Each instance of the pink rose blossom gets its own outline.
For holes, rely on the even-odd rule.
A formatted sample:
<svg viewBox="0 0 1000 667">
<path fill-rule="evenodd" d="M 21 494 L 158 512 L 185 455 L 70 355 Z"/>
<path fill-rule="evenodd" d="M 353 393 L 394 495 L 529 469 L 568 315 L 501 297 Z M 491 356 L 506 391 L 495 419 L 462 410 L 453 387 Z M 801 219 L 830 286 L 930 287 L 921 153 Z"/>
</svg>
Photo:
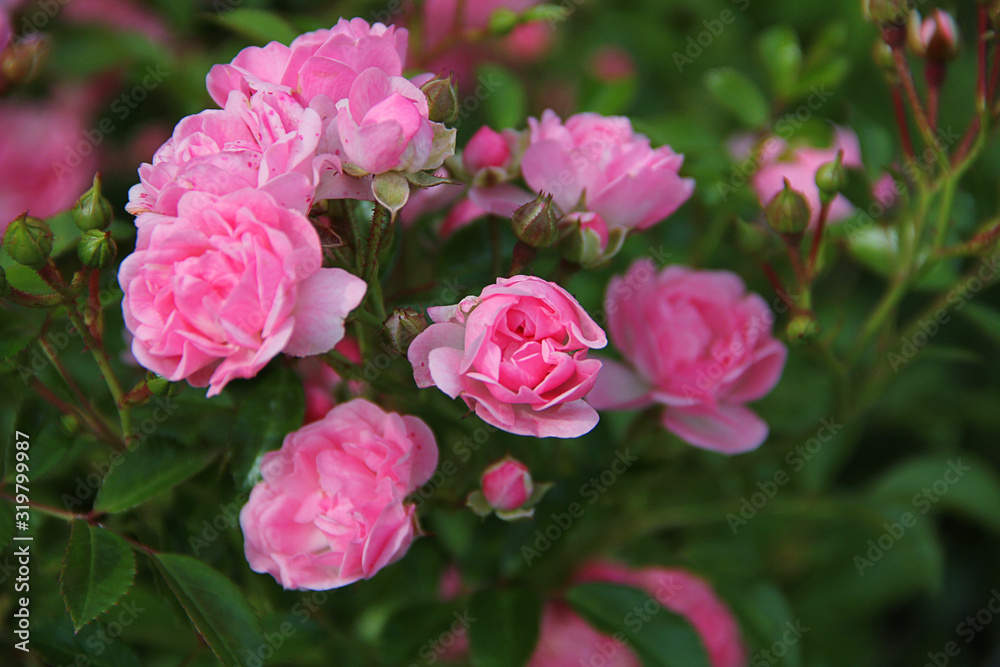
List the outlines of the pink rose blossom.
<svg viewBox="0 0 1000 667">
<path fill-rule="evenodd" d="M 617 563 L 603 562 L 594 562 L 582 567 L 575 577 L 576 583 L 599 582 L 610 582 L 642 589 L 667 609 L 686 618 L 698 633 L 706 649 L 711 667 L 744 667 L 749 653 L 742 639 L 738 623 L 725 603 L 721 601 L 707 582 L 684 570 L 653 567 L 631 570 Z"/>
<path fill-rule="evenodd" d="M 432 431 L 419 418 L 389 413 L 361 398 L 333 408 L 323 419 L 287 435 L 280 450 L 266 454 L 260 463 L 263 480 L 255 486 L 240 514 L 247 559 L 253 571 L 270 574 L 286 589 L 327 590 L 374 576 L 378 571 L 404 556 L 417 531 L 415 507 L 405 502 L 406 497 L 429 479 L 437 465 L 438 451 Z"/>
<path fill-rule="evenodd" d="M 529 118 L 530 144 L 523 155 L 521 169 L 530 189 L 553 194 L 555 203 L 564 214 L 586 211 L 598 214 L 601 224 L 626 231 L 647 229 L 673 213 L 693 193 L 694 181 L 677 175 L 684 158 L 667 146 L 652 149 L 648 137 L 633 131 L 630 121 L 624 117 L 604 117 L 594 113 L 583 113 L 572 116 L 563 124 L 554 111 L 547 110 L 540 120 Z"/>
<path fill-rule="evenodd" d="M 0 235 L 14 218 L 26 211 L 35 217 L 46 218 L 71 207 L 90 185 L 97 169 L 96 153 L 85 136 L 88 129 L 87 106 L 61 99 L 48 103 L 13 101 L 0 101 L 0 173 Z M 91 149 L 85 153 L 76 149 L 79 144 Z"/>
<path fill-rule="evenodd" d="M 605 667 L 641 667 L 641 663 L 625 643 L 618 642 L 614 638 L 600 633 L 563 602 L 550 602 L 543 608 L 538 644 L 526 667 L 578 667 L 585 665 L 599 664 Z"/>
<path fill-rule="evenodd" d="M 599 417 L 583 399 L 594 385 L 601 362 L 587 358 L 587 350 L 605 347 L 606 335 L 570 294 L 556 284 L 534 277 L 516 276 L 498 279 L 495 285 L 487 286 L 479 296 L 466 297 L 458 305 L 428 308 L 429 315 L 435 323 L 416 337 L 407 352 L 418 387 L 436 386 L 453 398 L 460 396 L 485 422 L 511 433 L 539 437 L 577 437 L 593 429 Z"/>
<path fill-rule="evenodd" d="M 324 95 L 334 103 L 347 97 L 354 80 L 362 71 L 372 67 L 380 69 L 390 76 L 401 76 L 407 48 L 408 32 L 404 29 L 377 23 L 370 25 L 361 18 L 341 19 L 333 28 L 306 33 L 296 38 L 289 47 L 274 41 L 263 47 L 249 47 L 242 50 L 231 63 L 214 66 L 207 77 L 208 91 L 217 104 L 224 107 L 231 91 L 237 90 L 248 97 L 258 90 L 269 90 L 292 93 L 306 106 L 318 95 Z"/>
<path fill-rule="evenodd" d="M 510 457 L 506 457 L 488 467 L 481 476 L 482 493 L 490 507 L 496 510 L 506 511 L 515 510 L 525 504 L 532 494 L 533 488 L 532 478 L 529 470 L 524 464 Z"/>
<path fill-rule="evenodd" d="M 142 231 L 149 222 L 176 215 L 177 202 L 188 191 L 198 191 L 221 196 L 250 186 L 270 193 L 282 206 L 306 213 L 316 196 L 325 197 L 323 182 L 340 172 L 340 161 L 332 154 L 317 154 L 323 131 L 319 114 L 313 109 L 304 108 L 287 93 L 263 91 L 248 99 L 239 93 L 233 93 L 224 110 L 208 110 L 185 118 L 178 123 L 171 138 L 155 154 L 151 164 L 144 164 L 139 168 L 140 182 L 130 190 L 127 210 L 138 217 L 136 223 L 140 230 L 139 247 L 144 244 L 146 234 Z"/>
<path fill-rule="evenodd" d="M 143 366 L 173 381 L 187 380 L 194 386 L 209 386 L 209 397 L 218 394 L 231 379 L 252 377 L 280 352 L 302 357 L 331 350 L 344 336 L 343 318 L 361 302 L 366 289 L 365 282 L 339 268 L 323 268 L 319 236 L 304 214 L 280 206 L 271 196 L 259 190 L 247 189 L 221 197 L 198 192 L 186 193 L 178 203 L 178 218 L 161 221 L 149 230 L 148 244 L 123 260 L 118 277 L 124 291 L 123 309 L 126 325 L 133 335 L 132 352 Z"/>
<path fill-rule="evenodd" d="M 768 142 L 766 151 L 762 153 L 760 165 L 751 182 L 753 188 L 760 200 L 762 206 L 766 206 L 783 187 L 786 178 L 792 188 L 805 196 L 811 212 L 810 226 L 815 227 L 818 223 L 821 206 L 819 190 L 815 182 L 816 171 L 824 164 L 835 160 L 839 151 L 843 151 L 843 165 L 848 168 L 862 168 L 860 147 L 857 136 L 850 130 L 837 127 L 833 145 L 828 148 L 817 148 L 809 146 L 800 146 L 789 149 L 783 141 L 775 138 Z M 841 221 L 854 213 L 854 208 L 844 196 L 838 194 L 831 203 L 827 221 L 832 223 Z"/>
<path fill-rule="evenodd" d="M 769 426 L 743 403 L 760 399 L 773 388 L 781 376 L 787 353 L 785 346 L 771 336 L 774 316 L 761 296 L 747 293 L 742 279 L 728 271 L 700 271 L 680 266 L 670 266 L 658 272 L 650 259 L 636 260 L 626 275 L 611 279 L 604 301 L 612 340 L 627 363 L 606 360 L 589 402 L 598 410 L 641 408 L 658 403 L 666 406 L 662 419 L 664 427 L 692 445 L 727 454 L 742 453 L 759 447 L 767 437 Z"/>
</svg>

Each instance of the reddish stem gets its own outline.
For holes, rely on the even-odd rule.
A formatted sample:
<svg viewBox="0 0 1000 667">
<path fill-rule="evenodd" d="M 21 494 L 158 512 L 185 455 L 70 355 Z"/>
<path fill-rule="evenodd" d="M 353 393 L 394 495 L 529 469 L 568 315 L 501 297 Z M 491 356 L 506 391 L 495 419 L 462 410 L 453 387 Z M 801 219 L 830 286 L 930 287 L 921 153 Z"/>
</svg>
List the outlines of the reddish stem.
<svg viewBox="0 0 1000 667">
<path fill-rule="evenodd" d="M 989 29 L 989 10 L 986 4 L 980 4 L 978 8 L 979 29 L 978 42 L 978 76 L 977 101 L 980 102 L 979 108 L 982 109 L 987 99 L 987 57 L 988 45 L 986 39 Z"/>
<path fill-rule="evenodd" d="M 771 285 L 775 292 L 781 299 L 793 312 L 797 312 L 799 309 L 789 297 L 778 275 L 769 262 L 762 262 L 761 267 L 768 281 Z"/>
<path fill-rule="evenodd" d="M 815 269 L 819 251 L 822 241 L 832 201 L 832 200 L 823 203 L 820 210 L 817 228 L 813 238 L 810 250 L 808 262 L 808 277 L 810 281 L 815 277 Z"/>
<path fill-rule="evenodd" d="M 915 158 L 915 154 L 913 146 L 901 90 L 899 86 L 892 86 L 892 97 L 897 123 L 899 127 L 901 142 L 904 155 L 911 160 Z"/>
</svg>

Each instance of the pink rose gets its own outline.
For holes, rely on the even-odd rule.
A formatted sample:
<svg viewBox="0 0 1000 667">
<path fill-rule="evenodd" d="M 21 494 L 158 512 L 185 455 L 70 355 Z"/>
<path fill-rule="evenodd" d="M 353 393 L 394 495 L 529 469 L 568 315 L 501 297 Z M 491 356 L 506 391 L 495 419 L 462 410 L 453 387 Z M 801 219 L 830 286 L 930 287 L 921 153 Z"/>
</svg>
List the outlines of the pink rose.
<svg viewBox="0 0 1000 667">
<path fill-rule="evenodd" d="M 591 430 L 598 422 L 598 415 L 583 399 L 595 382 L 601 362 L 587 358 L 587 350 L 605 347 L 606 335 L 569 293 L 555 284 L 536 277 L 518 276 L 498 279 L 495 285 L 487 286 L 478 297 L 466 297 L 458 305 L 428 308 L 428 312 L 434 323 L 414 339 L 407 353 L 419 388 L 435 386 L 453 398 L 460 396 L 485 422 L 511 433 L 539 437 L 575 438 Z"/>
<path fill-rule="evenodd" d="M 770 140 L 765 144 L 766 148 L 759 157 L 760 166 L 752 178 L 751 183 L 760 200 L 762 206 L 766 206 L 783 187 L 786 178 L 792 188 L 805 196 L 811 212 L 810 226 L 815 227 L 818 223 L 821 206 L 819 190 L 815 182 L 816 171 L 824 164 L 835 160 L 839 151 L 844 151 L 843 163 L 846 168 L 862 168 L 860 148 L 857 136 L 850 130 L 837 127 L 833 145 L 828 148 L 817 148 L 810 146 L 800 146 L 789 149 L 785 142 L 776 138 Z M 854 208 L 844 196 L 839 195 L 831 202 L 827 222 L 838 222 L 848 217 L 854 212 Z"/>
<path fill-rule="evenodd" d="M 641 663 L 627 646 L 611 637 L 600 633 L 563 602 L 550 602 L 543 608 L 538 644 L 526 667 L 579 667 L 583 665 L 599 664 L 605 667 L 641 667 Z M 602 658 L 599 663 L 594 657 Z"/>
<path fill-rule="evenodd" d="M 746 293 L 742 279 L 728 271 L 700 271 L 680 266 L 670 266 L 658 272 L 650 259 L 637 260 L 625 276 L 612 278 L 604 300 L 612 339 L 627 363 L 606 360 L 594 391 L 587 398 L 597 410 L 641 408 L 658 403 L 664 405 L 663 426 L 691 444 L 730 455 L 756 449 L 767 438 L 768 425 L 743 404 L 764 397 L 775 385 L 781 376 L 787 353 L 785 346 L 771 336 L 774 316 L 761 296 Z"/>
<path fill-rule="evenodd" d="M 289 47 L 273 41 L 264 47 L 249 47 L 242 50 L 229 65 L 214 65 L 207 78 L 208 91 L 217 104 L 224 107 L 231 91 L 237 90 L 248 97 L 260 89 L 292 93 L 306 106 L 318 95 L 324 95 L 334 103 L 347 97 L 354 79 L 365 69 L 375 66 L 391 76 L 401 76 L 407 48 L 408 36 L 407 30 L 377 23 L 370 25 L 361 18 L 342 19 L 331 29 L 314 31 L 298 36 Z"/>
<path fill-rule="evenodd" d="M 193 386 L 209 386 L 208 396 L 216 395 L 231 379 L 252 377 L 280 352 L 302 357 L 331 350 L 344 336 L 343 318 L 362 301 L 366 288 L 365 282 L 341 269 L 323 267 L 319 236 L 304 214 L 280 206 L 269 194 L 249 188 L 221 197 L 198 192 L 187 193 L 178 201 L 178 218 L 161 221 L 149 230 L 148 245 L 123 260 L 118 277 L 124 292 L 123 309 L 126 325 L 133 335 L 132 352 L 143 366 L 175 382 L 186 378 Z"/>
<path fill-rule="evenodd" d="M 527 466 L 513 458 L 507 457 L 488 467 L 481 476 L 481 488 L 486 501 L 493 509 L 505 511 L 514 510 L 525 504 L 532 494 L 533 488 L 532 478 Z"/>
<path fill-rule="evenodd" d="M 317 195 L 323 196 L 322 180 L 332 178 L 340 171 L 340 161 L 333 155 L 316 153 L 323 131 L 319 114 L 313 109 L 304 108 L 287 93 L 263 91 L 249 99 L 234 91 L 224 110 L 207 110 L 180 120 L 171 137 L 155 154 L 151 164 L 144 164 L 139 168 L 140 183 L 131 188 L 127 210 L 138 217 L 136 223 L 140 230 L 139 246 L 144 245 L 146 235 L 142 230 L 150 223 L 176 214 L 179 198 L 193 190 L 221 196 L 247 187 L 262 188 L 283 206 L 306 213 Z"/>
<path fill-rule="evenodd" d="M 46 218 L 71 207 L 90 185 L 97 169 L 96 153 L 86 134 L 88 129 L 86 105 L 64 101 L 44 103 L 3 100 L 0 104 L 0 183 L 0 235 L 14 218 L 26 211 L 35 217 Z M 88 149 L 84 152 L 76 148 L 81 145 Z"/>
<path fill-rule="evenodd" d="M 601 224 L 624 231 L 646 229 L 667 217 L 689 198 L 693 191 L 694 181 L 677 175 L 684 159 L 667 146 L 652 149 L 648 137 L 633 131 L 630 121 L 624 117 L 604 117 L 594 113 L 580 113 L 571 117 L 563 124 L 555 112 L 547 109 L 540 121 L 529 117 L 530 143 L 524 154 L 521 169 L 530 189 L 553 194 L 555 203 L 563 213 L 590 212 L 599 215 Z"/>
<path fill-rule="evenodd" d="M 417 532 L 415 507 L 405 502 L 406 497 L 429 479 L 437 465 L 438 451 L 432 431 L 419 418 L 389 413 L 365 399 L 355 399 L 332 409 L 323 419 L 287 435 L 280 450 L 266 454 L 260 463 L 263 480 L 255 486 L 240 514 L 247 559 L 253 571 L 270 574 L 286 589 L 327 590 L 369 578 L 404 555 Z"/>
<path fill-rule="evenodd" d="M 429 120 L 427 99 L 423 92 L 407 79 L 397 76 L 391 77 L 379 68 L 370 68 L 360 73 L 353 81 L 347 97 L 337 102 L 337 125 L 347 171 L 353 175 L 376 174 L 391 171 L 413 172 L 440 167 L 446 157 L 454 153 L 454 134 L 450 132 L 451 138 L 450 149 L 442 149 L 440 141 L 436 141 L 436 134 L 442 126 Z"/>
<path fill-rule="evenodd" d="M 706 649 L 711 667 L 743 667 L 746 663 L 748 651 L 742 639 L 738 623 L 725 603 L 721 601 L 707 582 L 684 570 L 653 567 L 631 570 L 617 563 L 603 562 L 593 562 L 580 569 L 575 578 L 576 583 L 597 582 L 610 582 L 642 589 L 667 609 L 686 618 L 698 633 Z"/>
</svg>

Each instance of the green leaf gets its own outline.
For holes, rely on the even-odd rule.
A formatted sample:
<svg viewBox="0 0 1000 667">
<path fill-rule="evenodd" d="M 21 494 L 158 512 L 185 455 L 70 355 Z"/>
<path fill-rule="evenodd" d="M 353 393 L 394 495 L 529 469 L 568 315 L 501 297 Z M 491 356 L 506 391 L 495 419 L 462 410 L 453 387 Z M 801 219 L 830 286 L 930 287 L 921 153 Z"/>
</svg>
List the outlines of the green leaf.
<svg viewBox="0 0 1000 667">
<path fill-rule="evenodd" d="M 785 598 L 777 587 L 767 582 L 761 582 L 739 595 L 733 597 L 734 607 L 741 621 L 741 626 L 746 635 L 755 639 L 760 647 L 770 647 L 776 638 L 781 636 L 786 629 L 788 623 L 794 623 L 797 619 Z M 785 653 L 777 664 L 786 667 L 799 667 L 802 663 L 800 642 L 786 644 Z"/>
<path fill-rule="evenodd" d="M 459 122 L 464 119 L 463 113 L 467 114 L 470 101 L 481 102 L 489 125 L 495 128 L 519 127 L 526 117 L 527 98 L 523 83 L 520 78 L 504 67 L 490 64 L 479 67 L 477 81 L 476 95 L 461 102 Z"/>
<path fill-rule="evenodd" d="M 188 479 L 204 469 L 219 453 L 219 449 L 187 448 L 172 440 L 154 437 L 137 448 L 125 453 L 124 461 L 111 471 L 105 479 L 96 499 L 94 509 L 100 512 L 112 513 L 125 511 L 142 503 Z"/>
<path fill-rule="evenodd" d="M 508 590 L 485 590 L 476 594 L 472 601 L 470 613 L 475 620 L 470 629 L 470 645 L 472 662 L 475 667 L 519 667 L 527 663 L 537 643 L 541 614 L 541 601 L 537 595 L 527 590 L 512 589 Z"/>
<path fill-rule="evenodd" d="M 601 631 L 613 635 L 619 632 L 628 641 L 628 645 L 639 655 L 645 667 L 708 667 L 709 663 L 705 648 L 698 634 L 687 620 L 658 604 L 655 611 L 645 615 L 646 621 L 635 613 L 635 608 L 644 609 L 651 600 L 658 601 L 646 592 L 634 588 L 601 582 L 584 584 L 572 588 L 567 594 L 567 599 L 574 609 Z M 669 595 L 669 591 L 664 591 L 664 595 Z"/>
<path fill-rule="evenodd" d="M 263 454 L 279 448 L 285 436 L 301 426 L 304 418 L 305 402 L 303 383 L 297 374 L 289 367 L 272 365 L 251 382 L 239 387 L 245 392 L 238 405 L 236 419 L 233 425 L 230 440 L 233 451 L 232 471 L 236 485 L 243 492 L 260 480 L 259 463 Z"/>
<path fill-rule="evenodd" d="M 994 309 L 988 306 L 982 304 L 966 301 L 965 305 L 958 312 L 964 316 L 984 334 L 991 339 L 994 344 L 1000 346 L 1000 314 Z"/>
<path fill-rule="evenodd" d="M 755 83 L 741 73 L 730 67 L 721 67 L 708 71 L 705 76 L 705 86 L 717 102 L 732 113 L 748 127 L 758 128 L 766 124 L 769 116 L 769 106 L 766 99 Z"/>
<path fill-rule="evenodd" d="M 277 14 L 265 10 L 249 8 L 242 8 L 209 17 L 213 22 L 253 41 L 258 45 L 263 45 L 271 41 L 275 41 L 288 45 L 298 36 L 299 31 L 292 26 L 283 18 Z"/>
<path fill-rule="evenodd" d="M 102 528 L 90 525 L 86 521 L 77 519 L 72 522 L 70 542 L 64 558 L 60 578 L 60 590 L 76 631 L 110 608 L 125 594 L 133 583 L 136 571 L 135 558 L 128 544 L 119 536 Z"/>
<path fill-rule="evenodd" d="M 875 482 L 872 492 L 873 496 L 881 500 L 896 500 L 910 504 L 916 513 L 926 513 L 937 507 L 949 509 L 977 520 L 994 531 L 1000 532 L 1000 479 L 991 465 L 987 461 L 962 453 L 948 458 L 931 456 L 916 458 L 898 465 Z"/>
<path fill-rule="evenodd" d="M 258 621 L 242 594 L 234 583 L 212 568 L 191 557 L 175 554 L 152 554 L 151 560 L 201 636 L 221 661 L 228 666 L 242 666 L 248 652 L 256 655 L 263 642 Z"/>
<path fill-rule="evenodd" d="M 135 654 L 121 638 L 114 640 L 108 635 L 108 630 L 98 622 L 89 624 L 75 633 L 70 617 L 63 614 L 55 618 L 38 617 L 32 623 L 30 648 L 32 653 L 37 652 L 45 664 L 58 665 L 86 665 L 96 667 L 140 667 L 141 663 Z"/>
<path fill-rule="evenodd" d="M 768 71 L 774 91 L 781 97 L 786 97 L 790 95 L 802 69 L 803 56 L 797 35 L 790 26 L 775 26 L 762 35 L 757 44 L 760 57 Z"/>
<path fill-rule="evenodd" d="M 454 602 L 435 602 L 409 606 L 393 614 L 384 625 L 380 634 L 383 660 L 386 665 L 407 665 L 418 662 L 423 655 L 440 656 L 458 635 L 466 635 L 471 625 L 471 615 L 465 612 Z"/>
</svg>

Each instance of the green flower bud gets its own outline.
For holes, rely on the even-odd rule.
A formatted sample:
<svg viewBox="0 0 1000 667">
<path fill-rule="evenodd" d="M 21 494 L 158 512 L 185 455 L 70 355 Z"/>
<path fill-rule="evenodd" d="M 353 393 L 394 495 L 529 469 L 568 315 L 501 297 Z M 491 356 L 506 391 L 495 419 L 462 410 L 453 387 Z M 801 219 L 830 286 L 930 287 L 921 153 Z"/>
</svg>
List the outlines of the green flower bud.
<svg viewBox="0 0 1000 667">
<path fill-rule="evenodd" d="M 152 394 L 156 396 L 166 396 L 171 397 L 180 393 L 183 388 L 183 383 L 171 382 L 162 376 L 149 372 L 146 377 L 146 384 Z"/>
<path fill-rule="evenodd" d="M 863 9 L 865 18 L 879 24 L 902 24 L 906 19 L 911 10 L 908 0 L 863 0 Z"/>
<path fill-rule="evenodd" d="M 51 253 L 53 245 L 53 234 L 44 221 L 30 216 L 24 213 L 9 224 L 3 238 L 3 245 L 12 259 L 17 263 L 37 269 L 43 266 Z"/>
<path fill-rule="evenodd" d="M 107 199 L 102 196 L 100 175 L 96 174 L 94 178 L 92 187 L 80 197 L 73 207 L 72 212 L 74 222 L 81 231 L 97 230 L 106 229 L 110 224 L 113 218 L 113 214 L 111 206 Z"/>
<path fill-rule="evenodd" d="M 765 210 L 767 222 L 772 229 L 790 240 L 794 240 L 802 235 L 809 225 L 811 214 L 807 200 L 802 194 L 792 189 L 788 180 L 785 179 L 783 189 L 770 201 Z"/>
<path fill-rule="evenodd" d="M 540 192 L 536 198 L 516 210 L 512 217 L 513 230 L 517 238 L 533 248 L 543 248 L 551 245 L 559 239 L 558 218 L 551 196 Z"/>
<path fill-rule="evenodd" d="M 459 110 L 459 103 L 453 78 L 450 74 L 445 77 L 438 76 L 425 83 L 421 88 L 427 98 L 429 113 L 429 120 L 442 123 L 449 124 L 457 118 Z"/>
<path fill-rule="evenodd" d="M 112 238 L 110 233 L 99 229 L 85 231 L 78 244 L 77 249 L 78 258 L 86 267 L 98 269 L 107 267 L 113 262 L 116 251 L 116 245 Z"/>
<path fill-rule="evenodd" d="M 384 322 L 385 331 L 393 347 L 401 354 L 405 354 L 415 337 L 428 327 L 426 319 L 422 313 L 412 308 L 396 308 L 387 318 Z"/>
<path fill-rule="evenodd" d="M 488 26 L 491 33 L 498 35 L 503 35 L 508 33 L 514 29 L 518 24 L 519 20 L 518 14 L 511 9 L 506 7 L 501 7 L 492 12 L 489 18 Z"/>
<path fill-rule="evenodd" d="M 843 151 L 840 151 L 834 160 L 820 166 L 816 173 L 815 181 L 820 193 L 821 202 L 825 204 L 831 202 L 844 187 L 846 183 L 846 174 L 842 163 L 843 157 Z"/>
<path fill-rule="evenodd" d="M 809 314 L 797 314 L 789 322 L 786 329 L 786 333 L 789 339 L 796 340 L 807 338 L 816 334 L 818 330 L 818 326 L 814 318 Z"/>
</svg>

